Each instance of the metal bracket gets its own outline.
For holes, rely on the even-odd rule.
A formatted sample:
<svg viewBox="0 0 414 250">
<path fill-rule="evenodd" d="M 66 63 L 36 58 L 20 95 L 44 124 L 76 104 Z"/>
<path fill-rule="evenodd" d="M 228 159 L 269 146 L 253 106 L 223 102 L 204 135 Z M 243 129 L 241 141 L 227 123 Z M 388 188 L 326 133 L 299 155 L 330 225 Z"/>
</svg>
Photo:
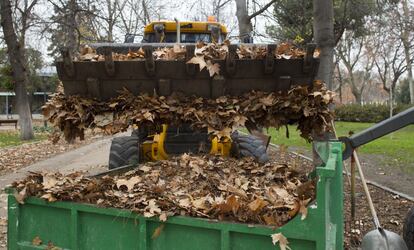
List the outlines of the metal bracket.
<svg viewBox="0 0 414 250">
<path fill-rule="evenodd" d="M 217 75 L 215 75 L 211 81 L 211 98 L 213 98 L 214 99 L 219 97 L 225 95 L 225 85 L 226 81 L 223 76 Z"/>
<path fill-rule="evenodd" d="M 106 72 L 108 76 L 114 76 L 115 74 L 115 65 L 113 59 L 112 52 L 112 48 L 108 47 L 105 47 L 104 49 L 105 67 Z"/>
<path fill-rule="evenodd" d="M 169 79 L 159 79 L 158 82 L 158 94 L 161 96 L 167 96 L 171 94 L 171 80 Z"/>
<path fill-rule="evenodd" d="M 264 62 L 264 70 L 265 74 L 272 74 L 274 71 L 274 51 L 276 50 L 277 46 L 276 44 L 268 44 L 267 47 L 267 53 Z"/>
<path fill-rule="evenodd" d="M 153 55 L 153 47 L 150 45 L 146 45 L 142 47 L 144 51 L 145 55 L 145 68 L 148 75 L 149 76 L 154 76 L 155 74 L 155 64 L 154 59 L 152 53 Z"/>
<path fill-rule="evenodd" d="M 237 45 L 233 44 L 230 44 L 228 47 L 228 52 L 225 61 L 226 66 L 226 70 L 227 74 L 231 76 L 236 74 L 236 63 L 237 49 Z"/>
<path fill-rule="evenodd" d="M 186 50 L 185 61 L 187 62 L 193 58 L 195 54 L 195 45 L 186 45 Z M 186 71 L 188 75 L 193 76 L 195 75 L 196 71 L 196 65 L 192 63 L 186 63 Z"/>
<path fill-rule="evenodd" d="M 87 94 L 89 97 L 93 97 L 99 99 L 101 98 L 101 85 L 98 79 L 94 78 L 87 78 L 86 82 L 87 88 Z"/>
<path fill-rule="evenodd" d="M 287 92 L 291 87 L 291 83 L 292 81 L 291 76 L 280 76 L 278 80 L 278 87 L 277 85 L 278 90 L 282 91 L 283 92 Z"/>
<path fill-rule="evenodd" d="M 308 43 L 306 46 L 306 53 L 304 58 L 303 71 L 305 73 L 310 72 L 311 68 L 312 70 L 314 60 L 313 55 L 316 48 L 316 44 L 314 43 Z"/>
<path fill-rule="evenodd" d="M 75 69 L 74 64 L 72 59 L 72 55 L 69 49 L 69 48 L 66 47 L 61 49 L 61 54 L 62 56 L 65 73 L 70 77 L 73 77 L 75 74 Z"/>
</svg>

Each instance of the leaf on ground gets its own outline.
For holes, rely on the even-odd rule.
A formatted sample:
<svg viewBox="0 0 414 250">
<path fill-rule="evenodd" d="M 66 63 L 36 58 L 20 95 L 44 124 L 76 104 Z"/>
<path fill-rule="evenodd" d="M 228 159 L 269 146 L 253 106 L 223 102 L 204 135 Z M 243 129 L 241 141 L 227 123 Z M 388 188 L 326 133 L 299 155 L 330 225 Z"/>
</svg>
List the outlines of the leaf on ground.
<svg viewBox="0 0 414 250">
<path fill-rule="evenodd" d="M 260 210 L 264 208 L 264 207 L 268 205 L 268 202 L 260 198 L 256 198 L 255 200 L 248 204 L 249 209 L 253 212 L 260 212 Z"/>
<path fill-rule="evenodd" d="M 19 204 L 24 204 L 24 201 L 26 197 L 26 189 L 25 187 L 22 191 L 18 192 L 16 192 L 13 194 L 16 200 Z"/>
<path fill-rule="evenodd" d="M 159 215 L 159 220 L 163 222 L 167 221 L 167 217 L 168 218 L 166 213 L 161 213 L 160 217 Z"/>
<path fill-rule="evenodd" d="M 307 206 L 311 199 L 311 198 L 304 200 L 300 200 L 299 203 L 300 204 L 299 213 L 301 213 L 301 220 L 303 220 L 307 217 L 308 209 L 307 211 Z"/>
<path fill-rule="evenodd" d="M 226 213 L 233 212 L 233 214 L 236 214 L 240 207 L 240 204 L 237 199 L 235 195 L 232 195 L 228 197 L 225 203 L 220 204 L 217 206 L 220 213 Z"/>
<path fill-rule="evenodd" d="M 206 199 L 205 197 L 201 197 L 201 198 L 193 200 L 192 203 L 192 205 L 198 209 L 204 210 L 207 209 L 206 203 Z"/>
<path fill-rule="evenodd" d="M 288 245 L 289 243 L 286 237 L 281 233 L 276 233 L 271 235 L 273 245 L 276 245 L 276 243 L 279 243 L 279 246 L 281 250 L 285 250 L 287 249 L 291 250 L 291 249 Z"/>
<path fill-rule="evenodd" d="M 42 241 L 39 236 L 35 236 L 37 237 L 33 238 L 32 243 L 32 245 L 37 246 L 41 245 L 42 243 Z"/>
<path fill-rule="evenodd" d="M 105 112 L 107 113 L 99 114 L 94 116 L 94 123 L 99 127 L 105 127 L 107 125 L 112 123 L 113 121 L 113 113 L 111 112 Z"/>
<path fill-rule="evenodd" d="M 151 237 L 152 240 L 153 238 L 153 240 L 159 237 L 161 234 L 165 226 L 166 225 L 162 224 L 156 228 L 153 233 Z"/>
<path fill-rule="evenodd" d="M 58 180 L 54 177 L 56 176 L 50 175 L 47 175 L 43 176 L 43 182 L 42 184 L 44 189 L 49 189 L 53 187 L 57 184 Z"/>
<path fill-rule="evenodd" d="M 122 186 L 124 186 L 128 189 L 126 190 L 132 190 L 135 185 L 135 184 L 139 183 L 142 179 L 142 178 L 138 176 L 135 176 L 128 179 L 118 179 L 116 183 L 116 185 L 118 189 Z"/>
<path fill-rule="evenodd" d="M 43 199 L 47 200 L 49 202 L 54 202 L 58 200 L 50 193 L 47 193 L 42 196 L 40 197 Z"/>
<path fill-rule="evenodd" d="M 152 217 L 156 215 L 154 214 L 160 214 L 162 212 L 158 205 L 156 204 L 156 200 L 154 199 L 152 199 L 148 201 L 148 206 L 144 208 L 146 212 L 144 214 L 145 217 Z"/>
<path fill-rule="evenodd" d="M 0 217 L 0 226 L 6 226 L 7 224 L 7 218 L 3 217 Z"/>
<path fill-rule="evenodd" d="M 191 206 L 191 200 L 188 198 L 183 198 L 185 199 L 181 199 L 180 198 L 179 203 L 180 206 L 185 208 Z"/>
</svg>

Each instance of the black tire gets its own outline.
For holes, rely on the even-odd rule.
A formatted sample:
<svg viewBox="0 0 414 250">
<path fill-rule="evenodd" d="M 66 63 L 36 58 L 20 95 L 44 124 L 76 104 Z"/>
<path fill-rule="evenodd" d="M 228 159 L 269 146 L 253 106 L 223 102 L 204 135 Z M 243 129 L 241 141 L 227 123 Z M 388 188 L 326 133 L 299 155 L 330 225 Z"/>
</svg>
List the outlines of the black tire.
<svg viewBox="0 0 414 250">
<path fill-rule="evenodd" d="M 108 168 L 113 169 L 130 164 L 139 164 L 139 138 L 135 136 L 125 136 L 123 137 L 118 137 L 113 139 L 110 149 L 109 159 L 109 163 Z"/>
<path fill-rule="evenodd" d="M 412 207 L 408 213 L 404 223 L 403 231 L 403 235 L 404 241 L 405 241 L 408 248 L 409 249 L 414 249 L 414 207 Z"/>
<path fill-rule="evenodd" d="M 252 135 L 241 135 L 236 132 L 231 135 L 232 140 L 231 155 L 236 158 L 247 157 L 253 157 L 260 163 L 265 163 L 269 161 L 269 157 L 266 151 L 266 148 L 263 141 L 257 137 Z"/>
</svg>

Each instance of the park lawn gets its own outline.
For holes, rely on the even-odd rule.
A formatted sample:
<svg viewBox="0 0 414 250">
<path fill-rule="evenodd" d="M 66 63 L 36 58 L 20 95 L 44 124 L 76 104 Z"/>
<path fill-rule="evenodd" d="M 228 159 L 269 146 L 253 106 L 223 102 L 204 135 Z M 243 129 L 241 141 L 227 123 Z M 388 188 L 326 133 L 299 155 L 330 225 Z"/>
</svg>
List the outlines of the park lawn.
<svg viewBox="0 0 414 250">
<path fill-rule="evenodd" d="M 402 163 L 414 163 L 414 124 L 369 143 L 359 148 L 359 153 L 376 154 L 387 156 Z M 305 150 L 309 150 L 310 144 L 306 142 L 306 140 L 300 137 L 300 133 L 296 130 L 296 126 L 288 126 L 290 138 L 286 138 L 286 128 L 281 128 L 278 130 L 272 128 L 267 131 L 272 137 L 272 142 L 276 144 L 283 144 L 289 147 L 292 147 L 300 151 L 301 149 Z M 336 122 L 335 125 L 338 136 L 348 136 L 350 131 L 357 133 L 373 125 L 373 123 L 342 122 L 341 122 Z"/>
<path fill-rule="evenodd" d="M 48 137 L 46 133 L 35 133 L 35 138 L 32 140 L 24 141 L 20 140 L 20 136 L 18 131 L 0 131 L 0 148 L 1 148 L 20 145 L 24 143 L 28 143 L 41 140 L 47 139 Z"/>
</svg>

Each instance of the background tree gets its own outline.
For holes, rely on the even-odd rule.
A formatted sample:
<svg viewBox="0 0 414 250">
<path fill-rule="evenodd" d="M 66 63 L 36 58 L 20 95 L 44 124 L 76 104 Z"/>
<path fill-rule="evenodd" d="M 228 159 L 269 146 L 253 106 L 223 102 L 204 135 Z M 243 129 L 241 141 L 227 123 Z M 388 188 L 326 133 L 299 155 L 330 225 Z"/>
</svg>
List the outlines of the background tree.
<svg viewBox="0 0 414 250">
<path fill-rule="evenodd" d="M 374 64 L 374 54 L 376 52 L 366 48 L 365 43 L 367 39 L 370 39 L 368 35 L 355 37 L 355 33 L 351 31 L 346 31 L 343 36 L 336 48 L 336 53 L 340 60 L 338 65 L 343 65 L 346 71 L 346 75 L 345 80 L 349 85 L 357 103 L 362 104 L 362 95 L 364 91 L 367 86 L 368 81 L 372 78 L 372 71 Z M 341 71 L 340 67 L 338 71 Z"/>
<path fill-rule="evenodd" d="M 29 101 L 27 93 L 27 87 L 29 84 L 29 72 L 27 68 L 27 64 L 24 47 L 22 47 L 23 42 L 19 41 L 15 31 L 10 0 L 0 0 L 1 18 L 1 25 L 3 29 L 4 38 L 7 45 L 8 56 L 12 70 L 14 90 L 16 95 L 16 103 L 19 116 L 20 134 L 21 139 L 26 140 L 33 139 L 34 136 L 32 126 L 32 122 Z M 30 12 L 23 12 L 22 15 L 22 19 L 28 20 Z M 27 9 L 31 12 L 32 9 Z"/>
<path fill-rule="evenodd" d="M 270 1 L 259 9 L 255 11 L 251 14 L 249 14 L 249 5 L 248 7 L 249 1 L 247 0 L 235 0 L 236 4 L 236 14 L 238 22 L 239 34 L 239 38 L 241 42 L 251 42 L 252 40 L 252 34 L 253 30 L 252 19 L 261 14 L 265 11 L 273 4 L 278 0 L 272 0 Z"/>
<path fill-rule="evenodd" d="M 388 12 L 392 17 L 390 20 L 391 25 L 394 27 L 391 31 L 395 33 L 396 36 L 400 37 L 402 44 L 403 44 L 405 61 L 407 68 L 407 80 L 409 88 L 410 100 L 411 104 L 414 104 L 414 85 L 412 68 L 413 58 L 414 56 L 412 51 L 413 47 L 414 38 L 413 34 L 414 24 L 414 16 L 413 11 L 410 11 L 408 0 L 404 0 L 394 3 L 393 1 L 389 5 Z"/>
<path fill-rule="evenodd" d="M 305 44 L 311 42 L 313 39 L 313 27 L 312 23 L 313 15 L 312 2 L 304 0 L 280 0 L 276 2 L 273 10 L 274 24 L 267 26 L 267 33 L 276 40 L 281 41 L 289 40 L 292 41 L 300 41 Z M 377 14 L 381 9 L 374 0 L 333 0 L 334 16 L 334 34 L 335 44 L 337 44 L 341 38 L 345 30 L 351 30 L 358 36 L 359 34 L 364 33 L 365 21 L 366 17 L 368 17 Z"/>
<path fill-rule="evenodd" d="M 333 14 L 333 4 L 332 0 L 313 0 L 313 22 L 314 38 L 317 45 L 320 49 L 320 63 L 318 71 L 317 78 L 325 82 L 328 88 L 328 89 L 332 89 L 333 63 L 333 58 L 335 43 L 333 21 L 334 23 Z"/>
<path fill-rule="evenodd" d="M 410 90 L 409 85 L 410 83 L 408 79 L 406 78 L 402 80 L 401 80 L 398 85 L 396 89 L 395 98 L 395 100 L 397 103 L 408 104 L 410 103 Z"/>
</svg>

